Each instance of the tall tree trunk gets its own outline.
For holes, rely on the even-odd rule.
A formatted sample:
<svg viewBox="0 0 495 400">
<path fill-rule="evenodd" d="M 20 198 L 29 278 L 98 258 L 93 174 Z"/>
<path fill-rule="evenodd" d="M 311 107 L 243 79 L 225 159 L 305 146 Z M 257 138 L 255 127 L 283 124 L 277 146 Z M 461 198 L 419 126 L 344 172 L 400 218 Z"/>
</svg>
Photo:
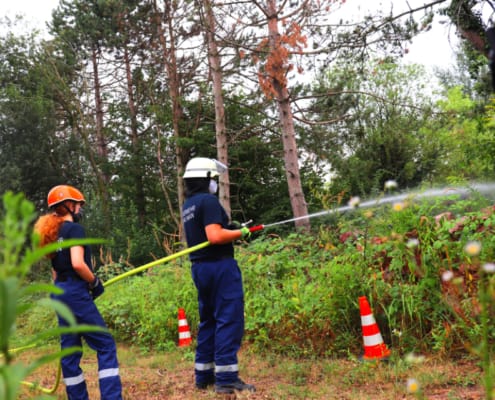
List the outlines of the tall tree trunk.
<svg viewBox="0 0 495 400">
<path fill-rule="evenodd" d="M 292 210 L 295 218 L 303 217 L 308 215 L 307 204 L 306 204 L 301 182 L 293 115 L 290 106 L 290 98 L 287 86 L 279 77 L 285 76 L 285 71 L 282 60 L 274 60 L 275 73 L 271 74 L 271 83 L 278 106 L 278 110 L 282 135 L 282 140 L 284 152 L 284 160 L 289 193 Z M 267 0 L 269 41 L 270 52 L 277 55 L 277 49 L 280 44 L 278 40 L 280 36 L 278 25 L 278 21 L 276 4 L 276 0 Z M 295 226 L 304 229 L 310 229 L 310 223 L 309 218 L 303 218 L 295 222 Z"/>
<path fill-rule="evenodd" d="M 222 90 L 222 77 L 221 62 L 215 37 L 215 20 L 212 7 L 213 5 L 210 0 L 204 0 L 206 34 L 208 45 L 208 58 L 213 84 L 213 92 L 215 108 L 215 120 L 217 159 L 228 166 L 228 140 L 226 132 L 225 115 L 225 111 Z M 219 200 L 230 218 L 231 215 L 230 190 L 230 180 L 228 171 L 220 175 L 219 180 Z"/>
<path fill-rule="evenodd" d="M 124 46 L 124 59 L 126 74 L 127 89 L 130 118 L 131 140 L 133 152 L 133 156 L 135 168 L 132 172 L 135 184 L 135 202 L 137 210 L 139 222 L 144 227 L 146 211 L 145 198 L 143 187 L 143 180 L 142 163 L 140 162 L 141 154 L 141 146 L 138 131 L 137 115 L 136 106 L 134 98 L 132 74 L 128 49 L 125 43 Z"/>
<path fill-rule="evenodd" d="M 94 80 L 94 88 L 95 110 L 95 132 L 97 140 L 97 153 L 103 160 L 107 160 L 108 154 L 108 150 L 106 140 L 104 136 L 103 129 L 104 124 L 103 119 L 104 113 L 103 109 L 103 105 L 101 97 L 101 85 L 99 77 L 98 62 L 98 52 L 96 46 L 93 46 L 92 53 L 92 60 Z"/>
<path fill-rule="evenodd" d="M 176 55 L 175 42 L 175 38 L 172 21 L 172 14 L 171 7 L 174 5 L 170 1 L 164 0 L 164 19 L 167 25 L 168 35 L 170 46 L 168 47 L 160 16 L 160 12 L 157 6 L 156 0 L 153 1 L 156 20 L 156 25 L 158 32 L 159 40 L 162 47 L 163 60 L 168 78 L 169 88 L 169 93 L 172 104 L 172 122 L 174 137 L 178 140 L 182 135 L 180 128 L 180 122 L 183 117 L 180 95 L 180 85 Z M 177 185 L 178 201 L 181 209 L 185 199 L 184 187 L 182 178 L 186 162 L 186 154 L 180 146 L 176 143 L 175 151 L 177 167 Z M 178 226 L 179 233 L 182 232 L 182 225 Z"/>
<path fill-rule="evenodd" d="M 91 57 L 93 69 L 95 110 L 95 120 L 96 150 L 98 157 L 98 170 L 96 175 L 97 179 L 98 191 L 101 197 L 101 201 L 104 217 L 108 223 L 104 226 L 109 226 L 110 219 L 109 198 L 108 188 L 109 182 L 109 178 L 107 174 L 103 172 L 101 166 L 108 162 L 108 150 L 107 141 L 104 134 L 104 115 L 103 104 L 101 94 L 101 84 L 99 76 L 98 61 L 98 51 L 97 46 L 93 43 Z"/>
</svg>

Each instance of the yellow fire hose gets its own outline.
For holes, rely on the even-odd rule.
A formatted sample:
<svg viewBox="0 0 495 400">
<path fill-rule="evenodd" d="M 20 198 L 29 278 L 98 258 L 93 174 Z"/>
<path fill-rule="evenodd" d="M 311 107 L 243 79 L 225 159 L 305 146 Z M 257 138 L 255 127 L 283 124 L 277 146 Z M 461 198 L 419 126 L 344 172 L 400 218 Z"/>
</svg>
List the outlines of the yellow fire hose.
<svg viewBox="0 0 495 400">
<path fill-rule="evenodd" d="M 207 241 L 173 254 L 154 261 L 143 265 L 110 279 L 102 284 L 106 287 L 125 278 L 136 274 L 157 265 L 163 264 L 193 252 L 201 249 L 210 245 L 211 244 Z M 61 380 L 61 365 L 59 361 L 54 385 L 50 388 L 43 387 L 35 383 L 24 381 L 20 383 L 39 390 L 46 394 L 53 394 L 57 389 Z M 11 350 L 13 352 L 35 346 L 28 346 Z"/>
<path fill-rule="evenodd" d="M 211 244 L 207 241 L 194 246 L 165 257 L 146 264 L 126 272 L 122 274 L 110 279 L 104 283 L 104 286 L 107 286 L 119 281 L 129 276 L 131 276 L 143 271 L 157 265 L 163 264 L 183 256 L 206 247 Z"/>
</svg>

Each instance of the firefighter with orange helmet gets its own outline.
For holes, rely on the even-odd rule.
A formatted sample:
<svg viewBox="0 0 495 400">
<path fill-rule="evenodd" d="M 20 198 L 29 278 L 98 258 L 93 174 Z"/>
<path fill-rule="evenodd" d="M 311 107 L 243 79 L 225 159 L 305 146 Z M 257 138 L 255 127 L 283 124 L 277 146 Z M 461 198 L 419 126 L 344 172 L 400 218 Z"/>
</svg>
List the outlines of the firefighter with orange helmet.
<svg viewBox="0 0 495 400">
<path fill-rule="evenodd" d="M 70 308 L 78 324 L 107 327 L 95 304 L 94 300 L 104 292 L 104 287 L 100 279 L 95 275 L 92 264 L 90 248 L 86 245 L 76 245 L 68 248 L 62 248 L 51 254 L 52 273 L 56 286 L 63 290 L 62 294 L 52 296 L 62 302 Z M 49 212 L 38 219 L 35 225 L 35 230 L 40 236 L 41 245 L 73 239 L 82 239 L 86 237 L 84 228 L 79 224 L 82 214 L 82 208 L 86 201 L 82 193 L 77 189 L 68 185 L 59 185 L 50 190 L 47 197 Z M 111 334 L 107 332 L 88 332 L 77 334 L 61 334 L 61 349 L 72 347 L 82 347 L 82 338 L 97 353 L 98 365 L 99 386 L 102 400 L 122 400 L 122 388 L 115 342 Z M 62 371 L 67 394 L 69 400 L 89 400 L 85 379 L 80 364 L 83 351 L 78 351 L 62 358 L 61 363 Z M 67 322 L 62 317 L 58 316 L 59 326 L 67 326 Z"/>
</svg>

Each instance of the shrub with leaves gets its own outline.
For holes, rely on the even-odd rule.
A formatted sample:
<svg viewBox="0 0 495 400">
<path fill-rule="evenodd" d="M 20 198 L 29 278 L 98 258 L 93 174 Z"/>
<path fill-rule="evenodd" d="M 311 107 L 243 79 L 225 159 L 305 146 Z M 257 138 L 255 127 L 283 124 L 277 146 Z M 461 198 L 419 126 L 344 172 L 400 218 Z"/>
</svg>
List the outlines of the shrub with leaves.
<svg viewBox="0 0 495 400">
<path fill-rule="evenodd" d="M 384 339 L 396 355 L 414 352 L 449 354 L 465 354 L 467 344 L 473 349 L 481 340 L 483 328 L 479 304 L 479 265 L 494 262 L 494 237 L 495 215 L 487 200 L 474 197 L 470 199 L 446 198 L 369 208 L 332 216 L 319 226 L 318 232 L 306 234 L 293 233 L 281 238 L 267 230 L 247 243 L 236 244 L 236 256 L 243 274 L 245 294 L 245 340 L 253 350 L 272 351 L 299 357 L 338 356 L 358 355 L 363 351 L 359 303 L 359 296 L 367 297 Z M 191 277 L 189 260 L 183 257 L 112 285 L 98 301 L 99 307 L 118 340 L 134 344 L 148 350 L 175 350 L 178 338 L 177 311 L 179 307 L 185 309 L 192 335 L 196 337 L 198 323 L 197 294 Z M 483 243 L 483 250 L 477 259 L 466 256 L 464 248 L 471 239 Z M 449 282 L 442 279 L 446 270 L 454 276 Z"/>
</svg>

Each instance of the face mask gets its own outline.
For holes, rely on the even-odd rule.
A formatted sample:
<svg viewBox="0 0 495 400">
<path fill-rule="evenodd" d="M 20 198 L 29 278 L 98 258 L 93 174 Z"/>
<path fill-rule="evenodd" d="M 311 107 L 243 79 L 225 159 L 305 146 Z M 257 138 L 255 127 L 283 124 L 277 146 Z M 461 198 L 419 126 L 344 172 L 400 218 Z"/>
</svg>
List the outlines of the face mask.
<svg viewBox="0 0 495 400">
<path fill-rule="evenodd" d="M 80 221 L 83 217 L 83 210 L 81 207 L 78 213 L 71 213 L 73 218 L 73 221 L 76 223 L 80 222 Z"/>
<path fill-rule="evenodd" d="M 216 181 L 217 180 L 211 179 L 209 185 L 209 193 L 214 194 L 216 193 L 218 189 L 218 185 Z"/>
<path fill-rule="evenodd" d="M 80 208 L 78 213 L 73 212 L 67 205 L 64 205 L 65 208 L 70 214 L 72 216 L 73 222 L 77 223 L 82 219 L 83 215 L 83 210 L 84 209 Z"/>
</svg>

